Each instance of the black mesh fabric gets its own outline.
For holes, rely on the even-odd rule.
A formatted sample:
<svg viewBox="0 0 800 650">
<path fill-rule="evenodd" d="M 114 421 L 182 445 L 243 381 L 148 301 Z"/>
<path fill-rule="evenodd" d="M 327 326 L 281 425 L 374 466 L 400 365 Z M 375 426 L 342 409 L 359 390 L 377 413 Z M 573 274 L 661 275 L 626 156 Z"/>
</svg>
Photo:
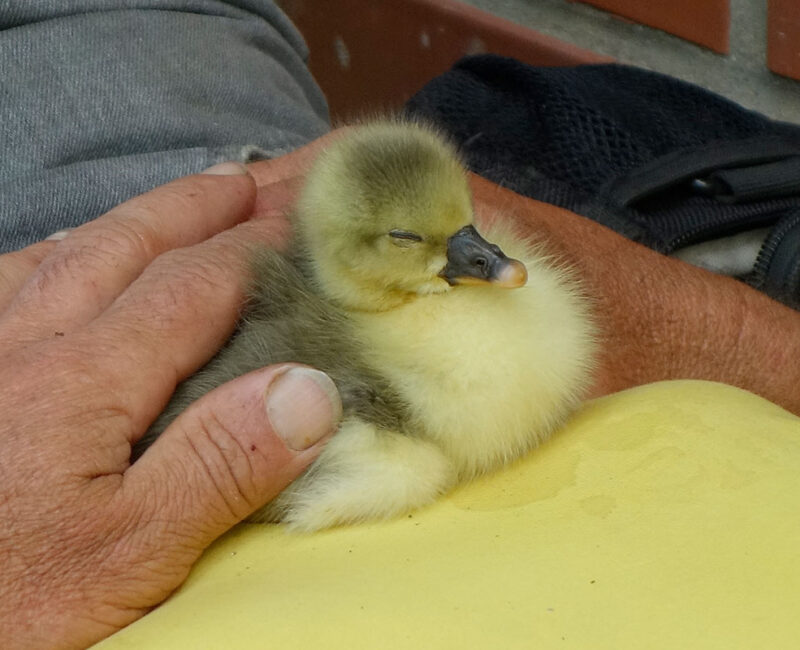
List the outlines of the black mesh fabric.
<svg viewBox="0 0 800 650">
<path fill-rule="evenodd" d="M 617 183 L 656 161 L 684 152 L 712 151 L 722 143 L 742 142 L 746 151 L 752 141 L 788 142 L 800 149 L 800 127 L 770 120 L 701 88 L 667 76 L 628 66 L 608 64 L 567 67 L 532 67 L 511 59 L 490 54 L 463 58 L 451 70 L 430 82 L 406 103 L 407 113 L 439 124 L 460 146 L 470 170 L 529 197 L 564 207 L 594 219 L 665 254 L 694 243 L 758 227 L 774 225 L 800 209 L 800 196 L 780 196 L 739 203 L 724 202 L 692 190 L 688 179 L 678 179 L 667 187 L 626 205 L 616 201 L 611 190 Z M 750 277 L 756 286 L 764 280 Z"/>
</svg>

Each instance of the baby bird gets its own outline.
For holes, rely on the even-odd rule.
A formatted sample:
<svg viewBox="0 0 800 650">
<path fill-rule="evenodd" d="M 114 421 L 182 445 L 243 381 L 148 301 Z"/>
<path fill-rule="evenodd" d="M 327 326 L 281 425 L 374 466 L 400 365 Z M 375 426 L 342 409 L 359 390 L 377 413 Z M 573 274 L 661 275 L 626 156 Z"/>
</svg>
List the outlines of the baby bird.
<svg viewBox="0 0 800 650">
<path fill-rule="evenodd" d="M 339 429 L 307 472 L 250 519 L 254 521 L 281 521 L 305 531 L 397 515 L 430 503 L 455 485 L 515 459 L 549 436 L 578 404 L 590 377 L 594 345 L 588 306 L 572 276 L 506 227 L 487 234 L 492 244 L 476 230 L 467 176 L 453 147 L 433 129 L 418 124 L 387 120 L 359 126 L 328 147 L 311 169 L 294 214 L 295 236 L 288 256 L 264 249 L 256 256 L 249 304 L 236 334 L 209 364 L 179 387 L 172 401 L 136 450 L 139 454 L 187 405 L 220 383 L 270 363 L 296 361 L 327 371 L 341 392 L 344 415 Z"/>
</svg>

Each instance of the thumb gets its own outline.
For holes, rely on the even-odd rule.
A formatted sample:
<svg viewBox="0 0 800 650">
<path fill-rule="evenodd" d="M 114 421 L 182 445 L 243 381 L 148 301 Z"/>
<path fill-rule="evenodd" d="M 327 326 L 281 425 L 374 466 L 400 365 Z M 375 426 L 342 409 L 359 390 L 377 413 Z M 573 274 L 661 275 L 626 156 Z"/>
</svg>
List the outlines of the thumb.
<svg viewBox="0 0 800 650">
<path fill-rule="evenodd" d="M 210 392 L 182 413 L 136 463 L 125 474 L 126 486 L 141 508 L 146 507 L 153 512 L 140 512 L 150 521 L 170 522 L 164 529 L 171 535 L 179 535 L 182 545 L 191 539 L 201 550 L 229 528 L 276 496 L 317 457 L 327 436 L 335 430 L 342 412 L 339 395 L 333 381 L 321 371 L 299 365 L 282 365 L 259 370 L 240 377 Z"/>
</svg>

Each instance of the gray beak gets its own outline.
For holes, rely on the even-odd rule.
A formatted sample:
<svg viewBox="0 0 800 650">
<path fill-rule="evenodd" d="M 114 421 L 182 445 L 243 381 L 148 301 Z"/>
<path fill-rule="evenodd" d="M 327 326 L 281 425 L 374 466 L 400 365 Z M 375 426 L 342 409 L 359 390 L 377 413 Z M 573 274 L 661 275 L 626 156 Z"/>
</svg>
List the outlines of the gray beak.
<svg viewBox="0 0 800 650">
<path fill-rule="evenodd" d="M 447 264 L 439 275 L 451 285 L 470 284 L 480 284 L 506 288 L 516 288 L 524 285 L 527 280 L 527 271 L 525 265 L 520 261 L 507 257 L 498 246 L 485 241 L 472 225 L 463 228 L 447 239 Z"/>
</svg>

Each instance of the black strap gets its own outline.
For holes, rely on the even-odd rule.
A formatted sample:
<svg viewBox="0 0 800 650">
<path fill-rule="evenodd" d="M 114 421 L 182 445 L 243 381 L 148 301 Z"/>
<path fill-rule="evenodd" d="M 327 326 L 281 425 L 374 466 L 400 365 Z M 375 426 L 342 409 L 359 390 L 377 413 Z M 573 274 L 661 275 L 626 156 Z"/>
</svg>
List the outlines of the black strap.
<svg viewBox="0 0 800 650">
<path fill-rule="evenodd" d="M 800 156 L 794 156 L 776 162 L 742 168 L 726 169 L 713 172 L 706 181 L 715 190 L 710 195 L 723 202 L 734 203 L 795 195 L 800 195 Z"/>
<path fill-rule="evenodd" d="M 607 190 L 607 197 L 619 206 L 629 206 L 656 193 L 680 184 L 700 180 L 691 185 L 695 190 L 704 194 L 731 198 L 739 191 L 739 198 L 750 195 L 762 199 L 768 191 L 792 192 L 800 188 L 799 164 L 800 145 L 781 137 L 759 137 L 729 142 L 711 143 L 697 149 L 675 151 L 647 163 L 611 183 Z M 727 172 L 722 176 L 722 170 L 730 170 L 743 172 L 738 175 Z M 769 181 L 772 173 L 777 173 L 774 184 Z"/>
</svg>

